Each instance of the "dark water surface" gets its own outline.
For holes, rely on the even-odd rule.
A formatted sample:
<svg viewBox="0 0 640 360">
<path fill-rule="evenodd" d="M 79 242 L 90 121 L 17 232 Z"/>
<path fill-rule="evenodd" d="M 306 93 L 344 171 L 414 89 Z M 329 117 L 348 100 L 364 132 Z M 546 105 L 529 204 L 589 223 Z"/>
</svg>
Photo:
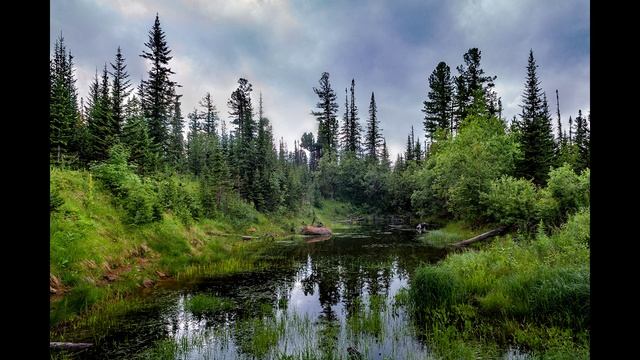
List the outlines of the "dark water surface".
<svg viewBox="0 0 640 360">
<path fill-rule="evenodd" d="M 263 256 L 269 269 L 212 279 L 202 279 L 192 284 L 167 283 L 142 298 L 147 305 L 110 321 L 112 325 L 100 335 L 81 330 L 67 332 L 68 341 L 91 342 L 100 339 L 92 350 L 76 354 L 76 358 L 117 359 L 135 359 L 156 346 L 158 341 L 178 343 L 178 359 L 249 359 L 326 358 L 349 358 L 349 353 L 359 352 L 365 359 L 423 359 L 429 357 L 429 351 L 415 330 L 406 309 L 396 301 L 399 289 L 406 288 L 415 268 L 421 263 L 433 263 L 445 256 L 444 250 L 426 246 L 419 242 L 416 232 L 393 229 L 357 228 L 325 238 L 313 238 L 280 241 Z M 234 304 L 231 310 L 205 315 L 193 315 L 184 305 L 196 294 L 213 295 L 227 299 Z"/>
</svg>

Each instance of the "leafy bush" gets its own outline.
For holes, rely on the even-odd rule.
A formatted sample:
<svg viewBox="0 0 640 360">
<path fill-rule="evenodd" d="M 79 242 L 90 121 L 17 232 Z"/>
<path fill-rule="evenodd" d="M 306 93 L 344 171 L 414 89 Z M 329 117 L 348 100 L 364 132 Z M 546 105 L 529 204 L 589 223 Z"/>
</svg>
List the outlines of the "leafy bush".
<svg viewBox="0 0 640 360">
<path fill-rule="evenodd" d="M 258 222 L 258 213 L 254 207 L 241 199 L 236 193 L 228 193 L 223 195 L 222 200 L 222 211 L 225 217 L 236 226 L 244 226 L 249 224 Z"/>
<path fill-rule="evenodd" d="M 549 178 L 547 187 L 551 195 L 558 203 L 558 207 L 559 213 L 567 215 L 574 212 L 580 208 L 588 206 L 589 202 L 590 170 L 588 169 L 584 170 L 581 175 L 576 174 L 573 170 L 570 165 L 566 164 L 549 172 Z"/>
<path fill-rule="evenodd" d="M 487 215 L 497 222 L 503 225 L 516 225 L 520 228 L 526 229 L 531 227 L 537 223 L 537 194 L 535 186 L 528 180 L 518 179 L 508 176 L 503 176 L 499 179 L 491 181 L 489 191 L 481 194 L 481 198 L 487 209 Z"/>
<path fill-rule="evenodd" d="M 160 205 L 163 209 L 172 211 L 183 223 L 187 223 L 193 219 L 197 219 L 201 213 L 201 205 L 198 200 L 197 195 L 187 189 L 184 183 L 178 178 L 172 176 L 170 177 L 166 177 L 157 181 L 158 189 L 158 197 Z"/>
<path fill-rule="evenodd" d="M 448 210 L 456 216 L 465 220 L 474 221 L 480 220 L 485 214 L 485 210 L 480 198 L 480 194 L 489 190 L 491 181 L 513 171 L 515 162 L 520 155 L 520 151 L 514 138 L 505 132 L 503 124 L 500 120 L 494 117 L 471 115 L 466 119 L 457 136 L 449 139 L 442 140 L 437 147 L 437 151 L 428 158 L 426 168 L 421 171 L 424 181 L 419 181 L 417 185 L 419 191 L 417 195 L 413 197 L 414 204 L 423 206 L 429 203 L 429 198 L 438 198 L 445 203 Z"/>
<path fill-rule="evenodd" d="M 160 219 L 162 210 L 157 198 L 157 194 L 154 190 L 152 184 L 148 182 L 143 183 L 139 176 L 134 173 L 132 168 L 127 164 L 128 151 L 124 146 L 117 144 L 110 149 L 110 156 L 107 162 L 99 164 L 92 168 L 97 178 L 114 194 L 117 203 L 123 207 L 126 213 L 125 221 L 132 224 L 144 224 Z"/>
</svg>

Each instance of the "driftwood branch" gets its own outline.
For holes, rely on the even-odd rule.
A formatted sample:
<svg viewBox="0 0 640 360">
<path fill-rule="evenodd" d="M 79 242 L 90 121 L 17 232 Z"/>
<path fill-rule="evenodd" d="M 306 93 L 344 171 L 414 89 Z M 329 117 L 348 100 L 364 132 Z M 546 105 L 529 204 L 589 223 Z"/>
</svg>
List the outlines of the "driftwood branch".
<svg viewBox="0 0 640 360">
<path fill-rule="evenodd" d="M 459 247 L 468 245 L 472 243 L 490 238 L 495 236 L 503 232 L 506 228 L 505 227 L 501 227 L 484 233 L 469 239 L 458 242 L 450 245 L 450 246 L 455 247 Z"/>
<path fill-rule="evenodd" d="M 89 343 L 80 343 L 60 342 L 50 342 L 50 348 L 53 349 L 75 350 L 79 350 L 87 348 L 93 346 L 93 344 Z"/>
</svg>

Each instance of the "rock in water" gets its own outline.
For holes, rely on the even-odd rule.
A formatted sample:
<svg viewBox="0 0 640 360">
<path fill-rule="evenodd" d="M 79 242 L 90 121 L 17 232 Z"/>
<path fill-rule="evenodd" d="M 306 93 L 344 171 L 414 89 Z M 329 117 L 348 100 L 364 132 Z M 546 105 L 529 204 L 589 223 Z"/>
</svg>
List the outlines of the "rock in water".
<svg viewBox="0 0 640 360">
<path fill-rule="evenodd" d="M 301 234 L 306 235 L 330 235 L 332 234 L 331 230 L 325 227 L 305 226 L 304 226 L 301 232 Z"/>
</svg>

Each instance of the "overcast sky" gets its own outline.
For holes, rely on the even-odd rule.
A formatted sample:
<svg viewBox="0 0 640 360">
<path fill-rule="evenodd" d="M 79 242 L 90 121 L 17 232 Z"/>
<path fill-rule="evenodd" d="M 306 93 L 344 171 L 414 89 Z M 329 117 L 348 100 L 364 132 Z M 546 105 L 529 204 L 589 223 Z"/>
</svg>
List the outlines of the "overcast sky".
<svg viewBox="0 0 640 360">
<path fill-rule="evenodd" d="M 497 75 L 496 88 L 505 109 L 503 115 L 509 119 L 519 113 L 529 49 L 533 49 L 543 90 L 547 93 L 552 113 L 556 110 L 555 89 L 559 90 L 562 119 L 566 126 L 570 114 L 575 118 L 579 109 L 588 114 L 590 99 L 590 8 L 587 0 L 510 0 L 410 1 L 194 0 L 55 0 L 50 5 L 50 48 L 61 32 L 75 58 L 77 83 L 80 95 L 85 97 L 96 69 L 101 70 L 105 62 L 112 62 L 118 45 L 122 48 L 132 82 L 136 87 L 149 67 L 140 56 L 157 12 L 173 57 L 169 66 L 175 71 L 174 80 L 181 84 L 183 115 L 190 113 L 206 92 L 211 92 L 221 116 L 228 120 L 227 102 L 240 77 L 247 78 L 253 85 L 255 102 L 262 91 L 265 114 L 272 122 L 276 138 L 284 137 L 290 149 L 305 131 L 317 132 L 317 123 L 310 114 L 318 100 L 313 89 L 324 71 L 330 72 L 330 83 L 338 95 L 340 122 L 344 108 L 344 90 L 354 77 L 356 82 L 356 100 L 362 124 L 367 116 L 371 91 L 375 92 L 381 126 L 393 159 L 403 149 L 411 124 L 424 140 L 422 104 L 427 95 L 428 77 L 439 61 L 445 61 L 456 75 L 455 67 L 463 63 L 462 55 L 471 47 L 478 47 L 482 53 L 481 65 L 488 75 Z"/>
</svg>

